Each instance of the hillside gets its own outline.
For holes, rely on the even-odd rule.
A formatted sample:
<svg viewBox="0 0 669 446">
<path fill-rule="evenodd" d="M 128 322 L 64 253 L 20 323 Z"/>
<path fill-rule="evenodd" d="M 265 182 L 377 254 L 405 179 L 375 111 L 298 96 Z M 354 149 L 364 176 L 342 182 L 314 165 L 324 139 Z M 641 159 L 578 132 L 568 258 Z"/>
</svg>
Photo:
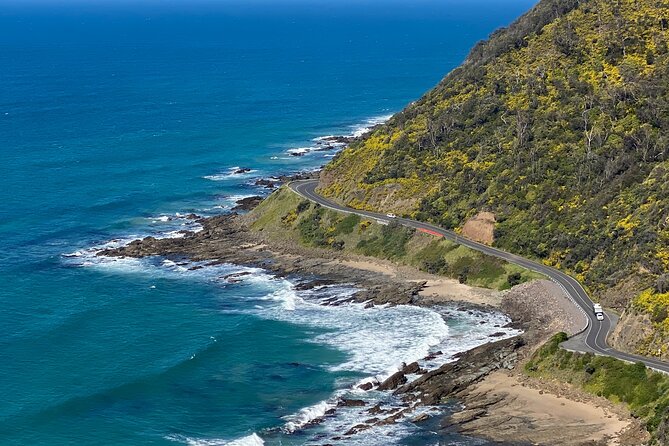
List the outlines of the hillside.
<svg viewBox="0 0 669 446">
<path fill-rule="evenodd" d="M 620 348 L 667 357 L 669 293 L 669 253 L 669 4 L 655 0 L 543 0 L 509 27 L 495 32 L 488 41 L 477 44 L 463 63 L 423 97 L 341 153 L 322 172 L 320 192 L 354 207 L 392 211 L 457 229 L 480 211 L 492 212 L 496 221 L 494 245 L 534 258 L 577 275 L 604 304 L 627 313 L 615 341 Z"/>
</svg>

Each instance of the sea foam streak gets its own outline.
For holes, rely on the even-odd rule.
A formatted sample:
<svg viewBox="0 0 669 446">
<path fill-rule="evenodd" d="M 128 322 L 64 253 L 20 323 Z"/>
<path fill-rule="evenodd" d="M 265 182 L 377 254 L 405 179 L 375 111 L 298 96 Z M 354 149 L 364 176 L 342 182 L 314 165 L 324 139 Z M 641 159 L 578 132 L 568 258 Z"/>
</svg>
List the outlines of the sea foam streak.
<svg viewBox="0 0 669 446">
<path fill-rule="evenodd" d="M 266 443 L 256 434 L 254 433 L 250 435 L 239 439 L 233 440 L 211 439 L 193 438 L 180 435 L 169 435 L 164 438 L 172 441 L 182 443 L 191 446 L 262 446 Z"/>
<path fill-rule="evenodd" d="M 223 181 L 233 179 L 237 179 L 246 177 L 250 176 L 258 171 L 254 169 L 242 168 L 238 166 L 229 168 L 226 172 L 224 172 L 217 174 L 204 176 L 204 178 L 209 180 L 216 181 Z"/>
<path fill-rule="evenodd" d="M 356 125 L 352 127 L 352 133 L 349 135 L 353 137 L 358 137 L 362 136 L 370 131 L 374 127 L 377 125 L 383 124 L 389 120 L 393 115 L 389 114 L 390 115 L 384 115 L 368 119 L 364 123 Z"/>
<path fill-rule="evenodd" d="M 332 157 L 340 150 L 348 144 L 346 142 L 338 141 L 336 135 L 325 135 L 311 139 L 315 144 L 310 146 L 294 147 L 285 152 L 293 157 L 301 157 L 316 152 L 326 152 L 323 157 Z M 342 137 L 345 138 L 355 138 L 363 136 L 370 131 L 377 125 L 387 122 L 393 115 L 383 115 L 370 118 L 360 123 L 349 127 L 350 132 Z"/>
</svg>

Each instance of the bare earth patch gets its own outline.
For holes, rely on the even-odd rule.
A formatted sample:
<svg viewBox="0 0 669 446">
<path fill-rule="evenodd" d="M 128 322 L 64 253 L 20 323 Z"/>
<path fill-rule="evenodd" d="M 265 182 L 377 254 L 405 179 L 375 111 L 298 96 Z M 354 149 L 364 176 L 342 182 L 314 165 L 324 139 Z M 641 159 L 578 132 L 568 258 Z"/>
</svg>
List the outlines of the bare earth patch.
<svg viewBox="0 0 669 446">
<path fill-rule="evenodd" d="M 494 229 L 496 221 L 493 213 L 483 211 L 466 221 L 462 229 L 462 234 L 467 237 L 476 241 L 490 245 L 494 242 Z"/>
<path fill-rule="evenodd" d="M 570 446 L 583 445 L 631 445 L 643 440 L 644 434 L 632 418 L 607 400 L 586 394 L 566 385 L 547 386 L 545 382 L 539 382 L 513 372 L 497 371 L 487 376 L 484 380 L 463 392 L 465 410 L 453 416 L 451 421 L 458 423 L 462 432 L 485 436 L 500 441 L 523 441 L 533 444 Z"/>
<path fill-rule="evenodd" d="M 425 282 L 422 290 L 418 293 L 422 303 L 427 305 L 454 302 L 466 302 L 482 306 L 500 307 L 502 299 L 502 294 L 493 290 L 463 284 L 454 279 L 423 272 L 414 268 L 386 261 L 363 257 L 356 259 L 348 259 L 337 261 L 343 265 L 348 267 L 385 275 L 391 278 L 405 281 L 418 282 Z"/>
</svg>

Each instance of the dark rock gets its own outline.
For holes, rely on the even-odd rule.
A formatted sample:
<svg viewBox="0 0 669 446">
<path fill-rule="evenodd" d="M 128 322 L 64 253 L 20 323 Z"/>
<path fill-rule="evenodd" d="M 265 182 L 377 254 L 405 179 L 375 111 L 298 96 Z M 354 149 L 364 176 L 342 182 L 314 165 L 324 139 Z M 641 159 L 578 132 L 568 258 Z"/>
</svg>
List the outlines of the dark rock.
<svg viewBox="0 0 669 446">
<path fill-rule="evenodd" d="M 473 409 L 471 410 L 465 410 L 452 415 L 447 418 L 448 422 L 452 425 L 456 425 L 465 424 L 470 422 L 485 415 L 486 415 L 487 411 L 482 409 Z"/>
<path fill-rule="evenodd" d="M 417 373 L 420 369 L 420 368 L 417 362 L 414 362 L 407 365 L 405 365 L 401 371 L 404 374 L 412 374 Z"/>
<path fill-rule="evenodd" d="M 278 185 L 278 181 L 276 181 L 268 179 L 258 179 L 253 183 L 257 186 L 266 187 L 264 188 L 272 189 L 276 188 Z"/>
<path fill-rule="evenodd" d="M 494 333 L 489 335 L 489 337 L 499 337 L 504 336 L 507 334 L 503 332 L 496 332 Z"/>
<path fill-rule="evenodd" d="M 222 279 L 228 281 L 232 279 L 237 279 L 244 276 L 250 275 L 253 273 L 246 271 L 241 271 L 243 272 L 238 272 L 229 274 L 222 277 Z"/>
<path fill-rule="evenodd" d="M 365 406 L 366 404 L 363 400 L 355 399 L 349 399 L 343 398 L 338 402 L 337 406 L 340 407 L 358 407 Z"/>
<path fill-rule="evenodd" d="M 250 172 L 253 169 L 247 168 L 238 168 L 232 173 L 237 174 L 241 174 Z"/>
<path fill-rule="evenodd" d="M 406 383 L 407 379 L 405 375 L 402 371 L 398 371 L 392 375 L 384 381 L 379 385 L 378 390 L 393 390 L 401 385 Z"/>
<path fill-rule="evenodd" d="M 370 390 L 373 388 L 373 384 L 370 382 L 366 382 L 368 383 L 364 383 L 358 386 L 359 389 L 366 391 Z"/>
<path fill-rule="evenodd" d="M 330 285 L 334 283 L 332 280 L 324 279 L 318 279 L 310 281 L 300 283 L 295 285 L 295 289 L 300 291 L 313 289 L 313 288 Z"/>
<path fill-rule="evenodd" d="M 436 357 L 441 355 L 444 354 L 440 351 L 436 351 L 438 352 L 430 352 L 423 360 L 427 361 L 436 359 Z"/>
<path fill-rule="evenodd" d="M 424 413 L 417 416 L 412 419 L 411 422 L 416 423 L 428 420 L 430 417 L 429 415 Z"/>
<path fill-rule="evenodd" d="M 397 389 L 395 393 L 400 394 L 418 394 L 421 400 L 421 404 L 428 405 L 440 404 L 444 400 L 450 398 L 471 384 L 476 382 L 495 370 L 512 367 L 518 358 L 517 350 L 524 345 L 524 341 L 520 336 L 508 339 L 489 343 L 460 354 L 459 361 L 446 364 L 421 376 L 414 381 Z"/>
<path fill-rule="evenodd" d="M 253 209 L 263 201 L 263 197 L 259 196 L 253 196 L 251 197 L 246 197 L 241 199 L 237 201 L 237 205 L 232 208 L 233 211 L 240 210 L 249 211 Z"/>
<path fill-rule="evenodd" d="M 336 413 L 336 409 L 332 408 L 327 410 L 326 410 L 324 414 L 326 416 L 331 416 L 335 414 Z"/>
<path fill-rule="evenodd" d="M 348 144 L 356 139 L 354 137 L 344 136 L 327 136 L 329 137 L 324 137 L 319 140 L 326 142 L 344 144 Z"/>
<path fill-rule="evenodd" d="M 367 413 L 374 415 L 386 412 L 381 408 L 381 404 L 379 403 L 378 403 L 376 405 L 371 408 L 367 410 Z"/>
<path fill-rule="evenodd" d="M 323 423 L 325 420 L 324 418 L 320 417 L 316 418 L 314 418 L 314 419 L 305 424 L 305 427 L 318 425 L 319 424 Z"/>
<path fill-rule="evenodd" d="M 363 424 L 359 424 L 354 426 L 345 433 L 344 432 L 344 436 L 350 436 L 360 432 L 371 428 L 371 426 L 369 425 Z"/>
<path fill-rule="evenodd" d="M 398 420 L 401 419 L 408 410 L 409 409 L 402 409 L 404 410 L 400 410 L 393 415 L 390 416 L 380 421 L 377 425 L 388 425 L 397 423 Z"/>
</svg>

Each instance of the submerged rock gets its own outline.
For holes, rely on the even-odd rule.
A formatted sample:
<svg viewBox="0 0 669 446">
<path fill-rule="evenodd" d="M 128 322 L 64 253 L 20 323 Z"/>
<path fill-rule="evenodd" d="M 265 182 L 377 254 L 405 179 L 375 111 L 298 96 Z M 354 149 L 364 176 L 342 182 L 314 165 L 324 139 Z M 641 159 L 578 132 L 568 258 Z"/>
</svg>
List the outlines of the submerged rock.
<svg viewBox="0 0 669 446">
<path fill-rule="evenodd" d="M 338 406 L 339 407 L 361 407 L 366 405 L 366 404 L 363 400 L 355 399 L 348 399 L 344 398 L 339 401 Z"/>
</svg>

